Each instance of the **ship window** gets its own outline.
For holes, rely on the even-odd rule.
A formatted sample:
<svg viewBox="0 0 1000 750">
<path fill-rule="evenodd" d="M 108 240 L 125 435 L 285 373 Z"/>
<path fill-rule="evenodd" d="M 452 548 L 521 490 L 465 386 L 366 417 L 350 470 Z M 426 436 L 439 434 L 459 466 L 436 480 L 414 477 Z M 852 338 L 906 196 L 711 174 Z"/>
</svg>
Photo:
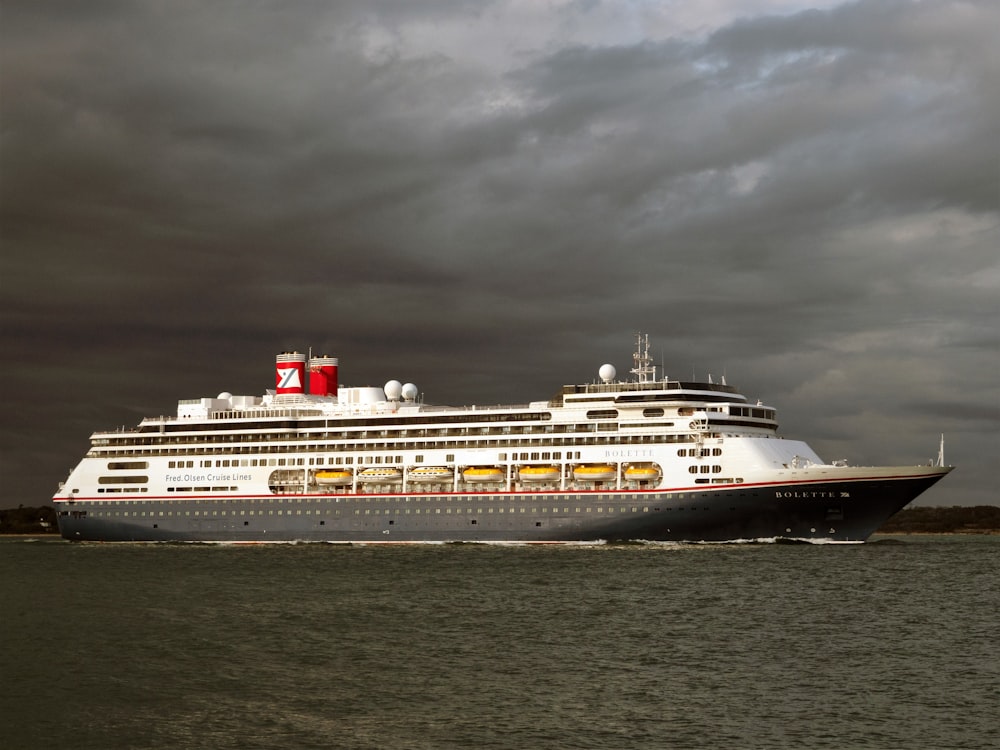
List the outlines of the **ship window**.
<svg viewBox="0 0 1000 750">
<path fill-rule="evenodd" d="M 644 408 L 643 411 L 643 416 L 648 418 L 655 417 L 663 417 L 665 413 L 663 408 Z"/>
<path fill-rule="evenodd" d="M 149 461 L 113 461 L 107 465 L 109 469 L 149 469 Z"/>
<path fill-rule="evenodd" d="M 148 482 L 148 476 L 144 475 L 124 475 L 122 476 L 105 476 L 99 477 L 98 482 L 101 484 L 140 484 Z"/>
<path fill-rule="evenodd" d="M 587 419 L 614 419 L 618 417 L 618 411 L 614 409 L 603 409 L 599 410 L 589 410 L 587 413 Z"/>
</svg>

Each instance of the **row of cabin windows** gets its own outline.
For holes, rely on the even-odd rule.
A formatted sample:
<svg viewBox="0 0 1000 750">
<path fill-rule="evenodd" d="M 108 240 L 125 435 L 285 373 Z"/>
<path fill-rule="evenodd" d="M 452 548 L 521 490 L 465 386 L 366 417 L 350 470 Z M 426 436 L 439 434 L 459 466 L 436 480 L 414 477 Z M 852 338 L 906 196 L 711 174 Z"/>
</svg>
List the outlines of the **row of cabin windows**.
<svg viewBox="0 0 1000 750">
<path fill-rule="evenodd" d="M 229 432 L 213 434 L 140 433 L 130 432 L 110 437 L 95 439 L 94 445 L 143 445 L 154 446 L 183 444 L 233 442 L 237 443 L 316 440 L 333 440 L 354 442 L 388 438 L 412 440 L 437 437 L 464 438 L 471 436 L 504 439 L 508 436 L 525 435 L 563 435 L 588 434 L 618 429 L 618 423 L 600 423 L 590 422 L 571 425 L 505 426 L 501 428 L 485 427 L 394 429 L 351 431 L 333 431 L 320 428 L 313 430 L 301 429 L 297 431 L 279 430 L 256 432 Z"/>
<path fill-rule="evenodd" d="M 550 508 L 546 507 L 523 508 L 454 508 L 373 509 L 354 509 L 354 515 L 419 515 L 481 514 L 485 515 L 511 513 L 530 514 L 534 515 L 554 513 L 595 513 L 595 507 L 554 506 Z M 229 517 L 227 510 L 217 511 L 187 511 L 91 511 L 91 516 L 100 517 Z M 316 509 L 278 510 L 251 510 L 232 511 L 232 516 L 281 516 L 304 515 L 329 516 L 330 511 Z M 596 506 L 596 513 L 640 513 L 640 506 Z M 650 506 L 641 506 L 641 512 L 650 512 Z M 341 509 L 334 509 L 333 516 L 341 516 Z"/>
<path fill-rule="evenodd" d="M 641 506 L 567 506 L 526 507 L 450 508 L 360 509 L 354 509 L 354 515 L 383 515 L 387 516 L 459 514 L 473 515 L 505 514 L 525 514 L 538 515 L 580 513 L 636 513 L 661 512 L 661 507 Z M 96 517 L 147 517 L 151 518 L 194 517 L 198 518 L 264 516 L 341 516 L 341 509 L 324 510 L 307 508 L 292 510 L 233 510 L 231 514 L 227 510 L 130 511 L 108 511 L 96 510 L 89 513 Z M 697 510 L 696 506 L 671 508 L 666 506 L 665 511 Z"/>
<path fill-rule="evenodd" d="M 480 426 L 474 427 L 432 427 L 360 430 L 331 430 L 321 427 L 310 429 L 299 426 L 299 430 L 277 429 L 267 431 L 241 432 L 234 431 L 211 434 L 171 433 L 128 432 L 112 437 L 98 439 L 108 444 L 119 443 L 150 445 L 199 442 L 260 442 L 322 439 L 355 441 L 388 438 L 414 439 L 429 437 L 449 437 L 592 433 L 606 428 L 605 424 L 580 423 L 563 425 L 514 425 L 499 427 Z"/>
<path fill-rule="evenodd" d="M 500 504 L 538 503 L 538 496 L 534 494 L 474 495 L 462 494 L 434 495 L 376 495 L 354 496 L 349 498 L 315 495 L 288 497 L 261 497 L 213 498 L 207 501 L 201 498 L 176 498 L 169 501 L 172 507 L 195 507 L 206 502 L 223 510 L 194 510 L 187 513 L 197 515 L 227 515 L 227 506 L 274 506 L 278 507 L 299 506 L 313 506 L 318 509 L 323 506 L 343 507 L 348 505 L 389 506 L 398 510 L 406 506 L 441 504 L 443 500 L 447 505 Z M 587 493 L 587 500 L 592 503 L 617 503 L 615 507 L 625 507 L 639 501 L 639 496 L 622 493 Z M 151 500 L 109 500 L 92 502 L 91 508 L 111 507 L 147 506 Z M 699 500 L 700 493 L 681 493 L 670 495 L 671 500 Z M 740 490 L 738 496 L 759 496 L 756 491 L 750 493 Z M 725 497 L 733 496 L 733 492 L 725 492 Z M 237 509 L 233 509 L 230 514 L 237 515 Z"/>
<path fill-rule="evenodd" d="M 132 448 L 126 443 L 119 443 L 113 447 L 96 440 L 87 456 L 125 457 L 137 455 L 176 455 L 245 453 L 250 454 L 286 453 L 290 446 L 274 445 L 235 445 L 227 447 L 200 446 L 190 443 L 173 446 L 140 447 Z M 694 442 L 704 438 L 720 438 L 720 433 L 703 433 L 699 435 L 690 434 L 670 435 L 622 435 L 586 438 L 559 438 L 541 439 L 537 441 L 538 447 L 549 447 L 573 445 L 641 445 Z M 490 440 L 411 442 L 391 447 L 413 450 L 418 449 L 428 450 L 450 448 L 515 447 L 526 442 L 522 439 L 512 440 Z M 307 445 L 295 445 L 293 450 L 300 451 L 373 452 L 390 447 L 386 442 L 375 443 L 341 444 L 318 443 Z"/>
<path fill-rule="evenodd" d="M 269 459 L 218 459 L 214 461 L 214 468 L 228 468 L 270 466 L 307 466 L 305 458 L 271 458 Z M 535 461 L 562 460 L 565 455 L 562 451 L 535 451 L 510 454 L 512 460 Z M 357 457 L 357 464 L 362 465 L 396 465 L 404 463 L 404 457 L 400 455 L 388 455 L 390 456 Z M 194 468 L 195 462 L 191 460 L 168 461 L 168 468 Z M 328 465 L 353 465 L 355 461 L 354 456 L 332 458 Z M 308 458 L 308 466 L 321 466 L 327 464 L 323 458 Z M 566 451 L 565 458 L 569 460 L 581 459 L 581 451 Z M 213 460 L 202 460 L 198 462 L 199 468 L 212 468 Z M 423 463 L 426 458 L 422 453 L 414 457 L 414 463 Z M 508 453 L 498 453 L 497 461 L 508 461 Z M 455 454 L 446 454 L 444 463 L 452 463 L 455 459 Z"/>
</svg>

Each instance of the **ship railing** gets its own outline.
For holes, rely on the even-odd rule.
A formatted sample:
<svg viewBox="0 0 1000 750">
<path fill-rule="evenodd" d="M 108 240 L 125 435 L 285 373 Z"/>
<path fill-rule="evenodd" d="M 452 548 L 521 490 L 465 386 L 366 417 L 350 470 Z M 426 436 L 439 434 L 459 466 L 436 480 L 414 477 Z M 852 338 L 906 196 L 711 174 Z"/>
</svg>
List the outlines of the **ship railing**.
<svg viewBox="0 0 1000 750">
<path fill-rule="evenodd" d="M 627 382 L 597 383 L 564 385 L 561 394 L 622 393 L 641 391 L 682 390 L 711 391 L 732 394 L 738 394 L 738 390 L 734 387 L 726 384 L 699 382 L 661 380 L 650 382 Z"/>
</svg>

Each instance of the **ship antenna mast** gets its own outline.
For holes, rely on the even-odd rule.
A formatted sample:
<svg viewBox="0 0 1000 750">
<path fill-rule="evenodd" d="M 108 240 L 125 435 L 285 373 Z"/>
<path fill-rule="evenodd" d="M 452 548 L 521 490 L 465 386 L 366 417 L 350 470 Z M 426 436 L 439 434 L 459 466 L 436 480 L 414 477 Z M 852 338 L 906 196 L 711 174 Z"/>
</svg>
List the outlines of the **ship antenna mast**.
<svg viewBox="0 0 1000 750">
<path fill-rule="evenodd" d="M 656 366 L 652 364 L 652 359 L 649 354 L 649 338 L 647 334 L 636 333 L 637 338 L 636 351 L 633 355 L 634 366 L 630 373 L 637 375 L 639 383 L 655 382 Z"/>
</svg>

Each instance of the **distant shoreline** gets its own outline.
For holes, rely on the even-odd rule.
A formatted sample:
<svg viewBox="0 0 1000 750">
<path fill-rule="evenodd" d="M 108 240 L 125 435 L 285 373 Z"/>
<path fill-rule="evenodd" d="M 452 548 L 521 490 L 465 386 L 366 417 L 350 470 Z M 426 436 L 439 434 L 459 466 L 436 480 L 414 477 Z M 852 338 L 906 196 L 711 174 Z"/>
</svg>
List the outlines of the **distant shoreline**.
<svg viewBox="0 0 1000 750">
<path fill-rule="evenodd" d="M 972 530 L 929 531 L 875 531 L 872 536 L 979 536 L 1000 535 L 1000 529 L 976 529 Z"/>
</svg>

